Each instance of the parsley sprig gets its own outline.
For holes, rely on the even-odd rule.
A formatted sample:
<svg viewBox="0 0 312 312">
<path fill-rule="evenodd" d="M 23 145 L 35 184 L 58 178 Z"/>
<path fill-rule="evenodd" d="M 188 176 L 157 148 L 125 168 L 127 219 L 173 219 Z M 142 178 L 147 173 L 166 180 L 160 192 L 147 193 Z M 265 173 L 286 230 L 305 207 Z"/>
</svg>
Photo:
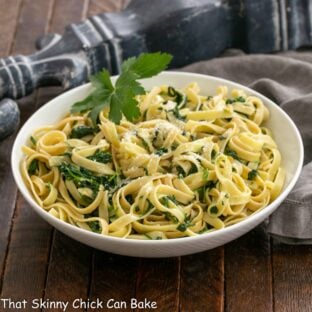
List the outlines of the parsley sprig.
<svg viewBox="0 0 312 312">
<path fill-rule="evenodd" d="M 99 113 L 103 110 L 104 107 L 109 107 L 109 119 L 118 124 L 122 118 L 122 114 L 130 121 L 137 119 L 140 115 L 140 111 L 135 96 L 145 93 L 145 90 L 137 80 L 154 76 L 166 69 L 172 58 L 171 54 L 157 52 L 155 53 L 142 54 L 137 57 L 132 57 L 123 62 L 122 67 L 122 72 L 116 81 L 115 85 L 113 85 L 109 72 L 105 69 L 90 78 L 90 80 L 94 89 L 91 94 L 81 101 L 74 103 L 71 109 L 71 113 L 87 111 L 90 110 L 89 116 L 95 126 L 96 125 Z"/>
</svg>

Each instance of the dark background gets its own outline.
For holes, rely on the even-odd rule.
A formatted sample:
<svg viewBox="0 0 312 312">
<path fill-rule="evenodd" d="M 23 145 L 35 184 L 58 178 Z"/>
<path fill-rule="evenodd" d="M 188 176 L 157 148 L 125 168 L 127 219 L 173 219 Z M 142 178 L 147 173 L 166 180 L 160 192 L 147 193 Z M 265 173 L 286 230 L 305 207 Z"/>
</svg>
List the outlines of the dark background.
<svg viewBox="0 0 312 312">
<path fill-rule="evenodd" d="M 99 298 L 105 301 L 112 298 L 129 302 L 131 298 L 145 299 L 157 302 L 158 311 L 200 311 L 216 312 L 227 311 L 282 311 L 312 311 L 312 246 L 290 246 L 281 244 L 269 237 L 261 226 L 236 241 L 213 250 L 190 256 L 165 259 L 146 259 L 123 257 L 98 251 L 81 244 L 56 231 L 36 215 L 18 192 L 11 173 L 10 160 L 11 149 L 14 139 L 14 135 L 0 143 L 0 246 L 1 298 L 24 299 L 43 298 L 53 300 L 71 301 L 77 298 Z M 0 57 L 18 54 L 31 54 L 34 50 L 34 40 L 44 32 L 55 32 L 62 33 L 66 24 L 79 21 L 87 16 L 106 11 L 117 10 L 126 5 L 125 0 L 0 0 Z M 22 113 L 22 123 L 41 105 L 62 92 L 58 87 L 40 90 L 19 102 Z"/>
</svg>

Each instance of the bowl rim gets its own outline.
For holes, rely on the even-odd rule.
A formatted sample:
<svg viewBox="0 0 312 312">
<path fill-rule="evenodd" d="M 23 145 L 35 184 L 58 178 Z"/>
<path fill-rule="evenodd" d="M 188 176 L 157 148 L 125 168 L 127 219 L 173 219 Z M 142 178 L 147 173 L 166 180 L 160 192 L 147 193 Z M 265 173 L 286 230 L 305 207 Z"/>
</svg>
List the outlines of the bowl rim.
<svg viewBox="0 0 312 312">
<path fill-rule="evenodd" d="M 54 222 L 58 225 L 58 229 L 64 228 L 74 234 L 83 235 L 92 239 L 105 241 L 113 243 L 118 243 L 130 245 L 160 245 L 165 246 L 173 244 L 182 244 L 211 238 L 211 239 L 236 230 L 250 224 L 255 220 L 269 215 L 283 202 L 294 186 L 298 179 L 302 169 L 304 156 L 304 151 L 303 142 L 299 131 L 295 123 L 285 111 L 278 105 L 262 94 L 248 87 L 230 80 L 210 75 L 179 71 L 164 71 L 158 75 L 147 79 L 143 79 L 140 81 L 149 80 L 159 76 L 180 76 L 189 77 L 194 79 L 199 78 L 203 78 L 216 81 L 216 82 L 230 84 L 232 88 L 239 88 L 259 97 L 271 106 L 274 106 L 283 117 L 287 119 L 293 130 L 299 146 L 299 150 L 298 165 L 289 183 L 279 196 L 270 204 L 239 222 L 215 231 L 200 234 L 196 236 L 190 236 L 178 238 L 162 240 L 138 240 L 104 235 L 88 231 L 63 221 L 51 215 L 36 203 L 27 188 L 22 178 L 19 178 L 20 170 L 20 159 L 17 159 L 15 151 L 21 148 L 17 143 L 21 134 L 28 125 L 31 124 L 32 120 L 49 106 L 63 97 L 67 97 L 84 88 L 90 88 L 91 83 L 86 83 L 70 90 L 66 91 L 44 104 L 30 116 L 19 130 L 14 141 L 11 153 L 11 167 L 16 185 L 23 196 L 32 208 L 46 221 L 55 227 Z M 119 76 L 112 76 L 113 81 Z"/>
</svg>

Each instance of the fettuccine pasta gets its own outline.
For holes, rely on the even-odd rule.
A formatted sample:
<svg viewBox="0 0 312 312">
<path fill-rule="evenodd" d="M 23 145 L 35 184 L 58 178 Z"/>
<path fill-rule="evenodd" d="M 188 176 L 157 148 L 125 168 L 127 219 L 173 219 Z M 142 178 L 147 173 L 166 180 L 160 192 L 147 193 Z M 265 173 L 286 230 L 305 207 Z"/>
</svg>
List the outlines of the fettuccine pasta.
<svg viewBox="0 0 312 312">
<path fill-rule="evenodd" d="M 27 146 L 22 147 L 25 157 L 21 164 L 21 170 L 24 180 L 37 203 L 53 216 L 80 228 L 105 235 L 133 239 L 167 239 L 191 236 L 224 228 L 241 221 L 265 207 L 281 193 L 286 173 L 281 166 L 281 155 L 269 129 L 262 126 L 263 122 L 269 118 L 269 112 L 260 99 L 254 96 L 248 96 L 243 90 L 229 90 L 221 85 L 214 96 L 202 96 L 197 83 L 192 83 L 181 90 L 166 86 L 154 87 L 151 91 L 137 97 L 142 117 L 132 123 L 123 118 L 119 126 L 108 119 L 109 110 L 105 107 L 100 113 L 97 126 L 93 127 L 88 112 L 69 114 L 56 124 L 42 127 L 34 132 Z"/>
</svg>

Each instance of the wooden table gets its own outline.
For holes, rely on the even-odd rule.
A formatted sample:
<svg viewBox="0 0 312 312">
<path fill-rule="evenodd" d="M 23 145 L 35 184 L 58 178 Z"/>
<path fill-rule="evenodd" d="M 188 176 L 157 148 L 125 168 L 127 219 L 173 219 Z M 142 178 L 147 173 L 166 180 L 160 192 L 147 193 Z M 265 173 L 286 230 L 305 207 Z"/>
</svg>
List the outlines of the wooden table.
<svg viewBox="0 0 312 312">
<path fill-rule="evenodd" d="M 157 311 L 200 311 L 261 311 L 290 311 L 297 312 L 312 311 L 312 246 L 287 246 L 269 238 L 261 226 L 243 237 L 223 247 L 194 255 L 177 258 L 159 259 L 144 259 L 119 256 L 98 251 L 83 245 L 67 237 L 55 230 L 36 215 L 18 192 L 12 177 L 10 165 L 10 155 L 14 135 L 0 143 L 0 192 L 1 196 L 0 213 L 0 264 L 1 278 L 0 283 L 2 299 L 10 298 L 15 301 L 24 299 L 28 301 L 26 309 L 4 309 L 4 302 L 0 300 L 0 311 L 36 311 L 31 306 L 31 300 L 43 298 L 52 301 L 67 301 L 71 304 L 77 298 L 99 300 L 103 301 L 105 306 L 109 299 L 114 299 L 116 303 L 127 302 L 127 308 L 120 311 L 130 311 L 130 299 L 157 301 Z M 62 32 L 65 25 L 103 11 L 117 10 L 126 5 L 126 1 L 76 0 L 0 0 L 0 57 L 12 54 L 27 54 L 34 51 L 34 40 L 44 32 Z M 23 122 L 41 105 L 61 92 L 59 88 L 43 89 L 20 101 Z M 107 307 L 103 309 L 76 309 L 70 308 L 65 311 L 113 311 Z"/>
</svg>

